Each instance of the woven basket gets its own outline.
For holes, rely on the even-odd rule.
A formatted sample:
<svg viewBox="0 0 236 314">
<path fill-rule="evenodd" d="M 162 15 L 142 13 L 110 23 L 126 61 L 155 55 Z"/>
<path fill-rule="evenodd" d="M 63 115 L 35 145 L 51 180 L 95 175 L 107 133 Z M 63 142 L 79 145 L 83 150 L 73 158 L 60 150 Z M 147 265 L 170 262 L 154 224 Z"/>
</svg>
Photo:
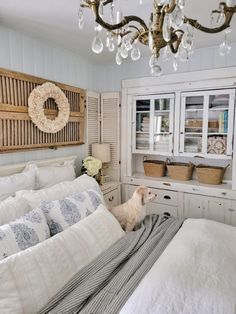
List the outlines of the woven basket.
<svg viewBox="0 0 236 314">
<path fill-rule="evenodd" d="M 225 173 L 226 169 L 229 165 L 225 167 L 212 166 L 202 165 L 198 165 L 196 168 L 197 177 L 199 182 L 202 183 L 216 185 L 221 184 Z"/>
<path fill-rule="evenodd" d="M 166 165 L 165 161 L 151 160 L 144 160 L 143 163 L 145 174 L 146 176 L 155 177 L 163 177 L 165 173 L 165 165 Z"/>
<path fill-rule="evenodd" d="M 191 180 L 194 166 L 192 163 L 184 163 L 176 162 L 172 162 L 168 164 L 167 163 L 168 174 L 171 179 L 187 181 L 187 180 Z"/>
</svg>

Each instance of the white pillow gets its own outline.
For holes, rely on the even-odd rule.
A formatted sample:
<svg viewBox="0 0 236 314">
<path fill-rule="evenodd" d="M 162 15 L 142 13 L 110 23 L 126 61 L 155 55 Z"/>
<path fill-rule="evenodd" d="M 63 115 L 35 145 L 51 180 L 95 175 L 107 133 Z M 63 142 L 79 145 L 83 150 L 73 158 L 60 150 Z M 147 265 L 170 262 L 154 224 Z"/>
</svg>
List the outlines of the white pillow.
<svg viewBox="0 0 236 314">
<path fill-rule="evenodd" d="M 43 201 L 40 206 L 40 207 L 45 215 L 49 226 L 50 232 L 52 236 L 64 230 L 88 216 L 94 212 L 103 201 L 101 194 L 96 186 L 92 188 L 82 192 L 77 193 L 67 197 L 62 200 L 57 200 L 49 202 Z"/>
<path fill-rule="evenodd" d="M 64 231 L 49 239 L 29 249 L 14 255 L 0 262 L 0 313 L 37 313 L 41 308 L 47 304 L 50 300 L 77 272 L 88 264 L 124 235 L 124 233 L 115 217 L 101 204 L 98 209 L 92 214 Z"/>
<path fill-rule="evenodd" d="M 36 208 L 40 205 L 42 201 L 51 201 L 56 200 L 63 199 L 68 196 L 85 190 L 96 186 L 100 189 L 98 184 L 95 179 L 92 178 L 85 174 L 72 181 L 68 181 L 59 183 L 51 187 L 45 189 L 33 191 L 20 191 L 16 193 L 17 196 L 23 198 L 29 204 L 32 209 Z M 103 202 L 105 204 L 104 199 Z"/>
<path fill-rule="evenodd" d="M 52 186 L 58 183 L 65 181 L 71 181 L 75 179 L 76 177 L 74 165 L 74 161 L 67 161 L 60 165 L 46 166 L 42 167 L 38 167 L 36 178 L 36 185 L 38 189 L 40 189 Z"/>
<path fill-rule="evenodd" d="M 37 244 L 45 240 L 50 237 L 49 227 L 48 227 L 46 219 L 41 209 L 38 208 L 26 214 L 20 218 L 11 223 L 0 226 L 0 260 L 8 257 L 20 251 L 24 250 Z"/>
<path fill-rule="evenodd" d="M 5 199 L 9 197 L 10 196 L 14 196 L 17 191 L 22 190 L 28 190 L 35 189 L 36 183 L 36 174 L 37 166 L 33 164 L 28 164 L 23 172 L 8 176 L 2 177 L 0 177 L 0 201 Z"/>
<path fill-rule="evenodd" d="M 19 218 L 32 209 L 30 206 L 27 201 L 26 201 L 22 198 L 18 196 L 19 197 L 9 197 L 3 201 L 0 202 L 0 226 L 4 224 L 6 224 Z"/>
</svg>

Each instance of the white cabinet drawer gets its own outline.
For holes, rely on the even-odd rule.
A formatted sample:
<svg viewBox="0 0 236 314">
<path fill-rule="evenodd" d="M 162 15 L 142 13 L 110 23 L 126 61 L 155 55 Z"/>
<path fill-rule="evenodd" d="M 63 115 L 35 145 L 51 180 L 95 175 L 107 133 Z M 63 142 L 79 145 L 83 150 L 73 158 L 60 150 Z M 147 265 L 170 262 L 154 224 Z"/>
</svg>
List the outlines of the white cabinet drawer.
<svg viewBox="0 0 236 314">
<path fill-rule="evenodd" d="M 152 189 L 152 192 L 156 194 L 156 196 L 153 202 L 158 203 L 169 205 L 177 206 L 178 202 L 178 192 L 170 191 L 166 190 Z"/>
<path fill-rule="evenodd" d="M 236 201 L 234 200 L 232 201 L 231 202 L 231 208 L 235 210 L 236 210 Z"/>
<path fill-rule="evenodd" d="M 150 188 L 152 192 L 152 193 L 156 194 L 156 198 L 151 202 L 157 203 L 169 205 L 174 206 L 178 206 L 178 192 L 173 191 Z M 128 188 L 128 192 L 129 198 L 133 196 L 132 195 L 137 186 L 131 185 L 129 185 Z"/>
<path fill-rule="evenodd" d="M 204 212 L 205 208 L 204 204 L 204 197 L 198 195 L 186 194 L 185 193 L 184 200 L 184 218 L 203 218 L 204 216 Z"/>
<path fill-rule="evenodd" d="M 172 216 L 177 218 L 177 207 L 164 204 L 155 203 L 151 202 L 146 205 L 147 207 L 147 214 L 162 214 L 166 212 L 167 212 Z"/>
<path fill-rule="evenodd" d="M 104 199 L 106 204 L 108 208 L 109 209 L 110 209 L 118 205 L 119 205 L 120 201 L 119 193 L 119 189 L 117 188 L 105 194 L 104 195 Z"/>
<path fill-rule="evenodd" d="M 230 224 L 234 226 L 236 226 L 236 201 L 234 200 L 232 200 L 230 205 L 228 209 L 228 214 L 227 216 L 228 220 L 228 224 Z"/>
</svg>

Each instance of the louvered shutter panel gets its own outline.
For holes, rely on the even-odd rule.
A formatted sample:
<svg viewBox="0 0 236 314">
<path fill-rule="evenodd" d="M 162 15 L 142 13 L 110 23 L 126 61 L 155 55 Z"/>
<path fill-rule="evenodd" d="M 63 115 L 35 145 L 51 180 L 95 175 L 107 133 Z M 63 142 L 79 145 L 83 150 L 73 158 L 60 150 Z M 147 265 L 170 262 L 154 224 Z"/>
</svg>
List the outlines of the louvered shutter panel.
<svg viewBox="0 0 236 314">
<path fill-rule="evenodd" d="M 120 101 L 120 94 L 115 92 L 111 93 L 102 93 L 101 96 L 101 143 L 111 143 L 111 161 L 108 168 L 105 170 L 105 174 L 109 175 L 112 180 L 119 181 L 120 179 L 120 109 L 119 105 Z"/>
<path fill-rule="evenodd" d="M 95 92 L 87 91 L 87 103 L 86 119 L 87 123 L 86 142 L 86 153 L 89 157 L 92 153 L 91 148 L 91 144 L 94 143 L 99 143 L 100 139 L 100 123 L 99 119 L 100 113 L 100 94 Z"/>
</svg>

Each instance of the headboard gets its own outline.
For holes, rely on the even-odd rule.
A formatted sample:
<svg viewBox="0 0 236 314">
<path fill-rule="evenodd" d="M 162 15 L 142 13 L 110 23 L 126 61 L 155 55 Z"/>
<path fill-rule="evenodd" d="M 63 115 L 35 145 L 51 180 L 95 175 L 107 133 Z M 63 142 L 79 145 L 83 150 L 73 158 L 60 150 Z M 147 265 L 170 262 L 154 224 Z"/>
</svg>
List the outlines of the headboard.
<svg viewBox="0 0 236 314">
<path fill-rule="evenodd" d="M 53 165 L 57 164 L 61 164 L 66 161 L 70 161 L 74 160 L 75 161 L 78 156 L 74 155 L 70 156 L 62 157 L 57 158 L 49 159 L 42 160 L 30 161 L 31 162 L 35 163 L 38 167 Z M 17 164 L 15 164 L 0 166 L 0 176 L 6 176 L 21 172 L 29 161 L 28 160 L 28 162 Z"/>
</svg>

